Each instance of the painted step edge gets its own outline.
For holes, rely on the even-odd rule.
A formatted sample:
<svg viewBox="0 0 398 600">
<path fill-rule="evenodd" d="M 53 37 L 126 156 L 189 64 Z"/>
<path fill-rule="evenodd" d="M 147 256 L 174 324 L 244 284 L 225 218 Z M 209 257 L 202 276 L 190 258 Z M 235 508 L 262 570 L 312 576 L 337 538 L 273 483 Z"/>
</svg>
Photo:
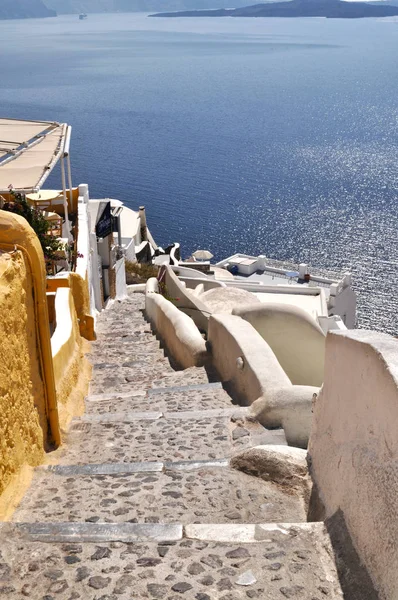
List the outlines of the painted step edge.
<svg viewBox="0 0 398 600">
<path fill-rule="evenodd" d="M 33 542 L 61 543 L 66 542 L 105 542 L 116 541 L 129 543 L 136 542 L 157 542 L 180 541 L 183 536 L 183 526 L 179 523 L 172 524 L 153 523 L 149 524 L 129 523 L 78 523 L 62 522 L 60 523 L 6 523 L 7 528 L 0 524 L 0 536 L 3 532 L 9 537 L 12 532 L 19 534 L 26 540 Z"/>
<path fill-rule="evenodd" d="M 98 415 L 96 414 L 85 414 L 72 421 L 72 426 L 78 422 L 95 423 L 124 422 L 131 422 L 139 420 L 158 420 L 164 417 L 163 412 L 153 411 L 142 411 L 144 412 L 137 411 L 128 413 L 107 413 Z"/>
<path fill-rule="evenodd" d="M 163 462 L 136 462 L 134 463 L 110 463 L 96 464 L 74 465 L 51 465 L 43 468 L 40 470 L 45 470 L 61 476 L 77 476 L 79 475 L 86 476 L 107 475 L 152 472 L 162 472 L 164 468 Z"/>
<path fill-rule="evenodd" d="M 273 533 L 278 532 L 288 536 L 293 534 L 296 535 L 299 531 L 323 533 L 327 530 L 323 522 L 302 522 L 300 523 L 276 523 L 254 524 L 193 524 L 184 526 L 184 533 L 187 538 L 210 542 L 233 543 L 248 543 L 271 542 Z"/>
<path fill-rule="evenodd" d="M 76 428 L 77 423 L 99 423 L 122 422 L 126 423 L 141 420 L 157 420 L 161 419 L 178 420 L 195 420 L 230 417 L 234 415 L 242 417 L 250 410 L 246 407 L 233 407 L 222 409 L 215 409 L 187 411 L 164 412 L 156 411 L 135 411 L 123 413 L 85 414 L 72 420 L 71 429 Z"/>
<path fill-rule="evenodd" d="M 168 393 L 171 393 L 200 390 L 223 389 L 221 382 L 213 382 L 215 383 L 210 383 L 194 384 L 178 386 L 166 387 L 154 387 L 147 390 L 148 395 L 156 395 Z"/>
<path fill-rule="evenodd" d="M 80 465 L 51 465 L 43 467 L 38 467 L 36 470 L 40 472 L 50 472 L 60 476 L 85 476 L 108 475 L 138 473 L 172 471 L 190 471 L 209 468 L 227 468 L 229 465 L 229 459 L 219 459 L 217 460 L 199 461 L 153 462 L 117 463 L 90 464 Z"/>
<path fill-rule="evenodd" d="M 289 536 L 296 536 L 301 532 L 311 533 L 321 535 L 328 535 L 324 522 L 302 523 L 229 524 L 192 524 L 184 526 L 180 523 L 165 524 L 161 523 L 142 524 L 136 523 L 90 523 L 62 522 L 60 523 L 0 523 L 0 536 L 5 536 L 9 539 L 16 535 L 29 542 L 59 543 L 70 542 L 96 543 L 116 541 L 128 543 L 155 542 L 171 542 L 180 541 L 183 537 L 207 542 L 256 544 L 272 541 L 272 535 L 277 532 Z"/>
<path fill-rule="evenodd" d="M 89 394 L 85 397 L 85 401 L 90 402 L 98 402 L 122 398 L 124 399 L 129 398 L 149 396 L 176 393 L 188 391 L 200 391 L 210 389 L 219 390 L 223 390 L 221 383 L 215 383 L 199 384 L 183 386 L 177 386 L 157 388 L 153 388 L 128 391 L 108 393 L 98 394 Z"/>
<path fill-rule="evenodd" d="M 243 417 L 248 413 L 249 409 L 248 407 L 232 406 L 228 408 L 216 409 L 203 410 L 187 411 L 182 411 L 164 412 L 164 418 L 173 420 L 180 419 L 184 420 L 187 419 L 196 419 L 217 418 L 230 417 L 234 415 L 241 417 Z"/>
<path fill-rule="evenodd" d="M 95 394 L 86 396 L 85 399 L 86 402 L 98 402 L 111 400 L 116 399 L 122 399 L 140 397 L 144 397 L 148 394 L 146 390 L 137 390 L 126 393 L 124 392 L 117 393 L 113 393 Z"/>
</svg>

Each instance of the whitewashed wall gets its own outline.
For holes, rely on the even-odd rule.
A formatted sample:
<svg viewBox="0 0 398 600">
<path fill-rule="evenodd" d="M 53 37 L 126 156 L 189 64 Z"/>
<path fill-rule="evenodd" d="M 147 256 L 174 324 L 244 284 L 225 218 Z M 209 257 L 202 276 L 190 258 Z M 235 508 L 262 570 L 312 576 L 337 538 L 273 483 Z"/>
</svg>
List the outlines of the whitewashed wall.
<svg viewBox="0 0 398 600">
<path fill-rule="evenodd" d="M 127 298 L 127 289 L 125 267 L 125 259 L 124 257 L 115 262 L 116 282 L 116 300 L 122 300 Z"/>
<path fill-rule="evenodd" d="M 100 286 L 100 274 L 98 266 L 98 257 L 96 235 L 91 233 L 92 226 L 91 224 L 90 213 L 88 209 L 89 197 L 89 191 L 87 183 L 79 185 L 78 212 L 78 228 L 79 232 L 78 237 L 77 251 L 81 256 L 77 256 L 76 267 L 76 271 L 83 279 L 87 279 L 89 287 L 90 303 L 90 311 L 92 316 L 95 316 L 96 312 L 102 310 L 102 306 Z"/>
<path fill-rule="evenodd" d="M 312 475 L 325 508 L 326 517 L 332 520 L 338 514 L 342 515 L 354 545 L 380 593 L 380 599 L 397 600 L 398 593 L 398 341 L 388 335 L 364 330 L 329 332 L 326 343 L 325 376 L 322 392 L 315 405 L 313 425 L 309 447 Z"/>
</svg>

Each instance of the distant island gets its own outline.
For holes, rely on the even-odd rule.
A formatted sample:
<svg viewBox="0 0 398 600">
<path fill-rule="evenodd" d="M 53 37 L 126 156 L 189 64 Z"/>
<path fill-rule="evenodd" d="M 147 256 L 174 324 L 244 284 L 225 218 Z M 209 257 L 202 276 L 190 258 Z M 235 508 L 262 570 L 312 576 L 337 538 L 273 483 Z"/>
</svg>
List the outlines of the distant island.
<svg viewBox="0 0 398 600">
<path fill-rule="evenodd" d="M 265 3 L 248 6 L 241 8 L 230 9 L 200 10 L 158 13 L 149 16 L 154 17 L 276 17 L 311 17 L 344 18 L 385 17 L 398 15 L 398 6 L 394 6 L 382 3 L 379 5 L 366 2 L 351 2 L 340 0 L 292 0 L 290 1 Z"/>
<path fill-rule="evenodd" d="M 248 0 L 0 0 L 0 19 L 13 19 L 54 17 L 58 14 L 141 12 L 157 12 L 149 16 L 157 16 L 178 17 L 185 16 L 194 17 L 229 16 L 282 17 L 319 16 L 333 18 L 348 18 L 393 16 L 397 15 L 398 0 L 379 0 L 371 3 L 357 2 L 353 3 L 336 0 L 286 0 L 275 3 L 271 0 L 266 0 L 262 3 L 252 6 L 246 6 Z M 160 10 L 169 11 L 159 13 Z"/>
<path fill-rule="evenodd" d="M 0 0 L 0 19 L 17 19 L 32 18 L 55 17 L 57 12 L 49 8 L 40 0 Z"/>
<path fill-rule="evenodd" d="M 53 9 L 59 14 L 77 14 L 84 13 L 88 14 L 97 13 L 150 12 L 169 11 L 195 10 L 221 8 L 228 8 L 232 7 L 236 8 L 245 6 L 249 0 L 43 0 L 47 7 Z"/>
</svg>

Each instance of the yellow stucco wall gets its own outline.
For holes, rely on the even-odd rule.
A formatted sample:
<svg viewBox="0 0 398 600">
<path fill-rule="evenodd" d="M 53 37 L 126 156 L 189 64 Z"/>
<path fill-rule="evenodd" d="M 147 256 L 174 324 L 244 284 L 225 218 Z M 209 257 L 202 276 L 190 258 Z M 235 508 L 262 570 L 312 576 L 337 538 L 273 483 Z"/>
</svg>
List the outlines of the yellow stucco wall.
<svg viewBox="0 0 398 600">
<path fill-rule="evenodd" d="M 90 303 L 88 279 L 86 274 L 84 280 L 78 273 L 70 273 L 70 285 L 75 303 L 76 311 L 79 320 L 80 334 L 88 340 L 93 342 L 96 338 L 94 327 L 94 321 L 90 314 Z"/>
<path fill-rule="evenodd" d="M 69 287 L 59 288 L 64 301 L 56 315 L 58 341 L 55 345 L 50 337 L 49 316 L 46 293 L 46 279 L 44 259 L 40 244 L 34 232 L 22 217 L 0 210 L 0 520 L 9 518 L 30 481 L 32 468 L 44 460 L 46 450 L 57 447 L 61 442 L 61 428 L 65 430 L 71 418 L 82 413 L 92 369 L 84 355 L 89 349 L 89 343 L 81 337 L 81 318 L 78 312 L 86 310 L 87 301 L 79 287 L 80 281 Z M 78 310 L 75 306 L 73 287 L 78 298 Z"/>
<path fill-rule="evenodd" d="M 0 430 L 0 495 L 24 464 L 37 465 L 42 461 L 47 437 L 47 425 L 44 388 L 38 354 L 34 307 L 32 295 L 32 276 L 29 265 L 22 252 L 0 254 Z"/>
<path fill-rule="evenodd" d="M 24 260 L 29 266 L 31 273 L 31 283 L 30 292 L 32 296 L 34 311 L 34 317 L 32 321 L 35 325 L 37 338 L 36 351 L 38 358 L 44 386 L 46 416 L 49 424 L 48 437 L 54 445 L 58 446 L 61 442 L 58 415 L 56 394 L 51 347 L 48 310 L 46 294 L 46 276 L 43 252 L 39 241 L 35 233 L 24 218 L 18 215 L 0 210 L 0 249 L 12 252 L 17 250 L 23 253 Z"/>
</svg>

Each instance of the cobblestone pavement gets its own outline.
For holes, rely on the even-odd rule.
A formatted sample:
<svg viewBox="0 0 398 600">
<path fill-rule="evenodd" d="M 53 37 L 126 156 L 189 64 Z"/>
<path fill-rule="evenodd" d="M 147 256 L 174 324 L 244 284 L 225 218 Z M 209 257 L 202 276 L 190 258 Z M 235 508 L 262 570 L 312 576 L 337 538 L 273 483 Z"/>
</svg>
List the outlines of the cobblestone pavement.
<svg viewBox="0 0 398 600">
<path fill-rule="evenodd" d="M 98 318 L 98 339 L 92 349 L 93 376 L 84 416 L 72 422 L 57 465 L 37 468 L 31 488 L 14 514 L 13 523 L 0 524 L 0 596 L 14 600 L 25 598 L 36 600 L 130 600 L 134 598 L 176 600 L 302 599 L 317 600 L 342 598 L 328 536 L 322 523 L 306 523 L 302 499 L 273 484 L 231 469 L 227 459 L 238 450 L 264 443 L 286 444 L 283 431 L 268 431 L 247 417 L 247 410 L 234 404 L 218 382 L 203 369 L 194 368 L 179 372 L 173 370 L 143 316 L 144 296 L 132 295 L 127 301 L 116 303 Z"/>
<path fill-rule="evenodd" d="M 27 540 L 16 532 L 10 532 L 1 548 L 2 592 L 6 598 L 19 599 L 26 597 L 51 600 L 60 598 L 70 600 L 104 600 L 159 599 L 170 600 L 238 600 L 251 598 L 265 600 L 286 599 L 317 600 L 341 598 L 335 578 L 325 567 L 330 561 L 330 549 L 324 532 L 316 530 L 310 532 L 294 530 L 287 533 L 271 532 L 263 542 L 250 544 L 209 542 L 200 540 L 182 539 L 178 541 L 137 543 L 110 542 L 97 544 L 74 542 L 51 544 Z M 14 553 L 18 546 L 18 556 Z"/>
<path fill-rule="evenodd" d="M 225 393 L 220 383 L 180 386 L 173 387 L 171 392 L 169 387 L 145 390 L 137 390 L 134 396 L 127 394 L 109 398 L 105 394 L 89 396 L 86 403 L 86 414 L 99 414 L 116 411 L 123 412 L 143 410 L 148 411 L 155 410 L 165 412 L 197 410 L 206 410 L 218 408 L 231 408 L 231 400 Z"/>
<path fill-rule="evenodd" d="M 251 445 L 251 432 L 258 433 L 258 428 L 249 423 L 245 426 L 234 426 L 229 417 L 217 418 L 202 418 L 180 420 L 161 418 L 154 420 L 144 419 L 131 422 L 93 422 L 76 421 L 72 424 L 67 440 L 68 446 L 63 453 L 62 462 L 66 464 L 98 462 L 132 462 L 137 461 L 213 459 L 229 456 L 236 450 L 244 449 Z M 89 444 L 90 438 L 94 442 Z"/>
<path fill-rule="evenodd" d="M 263 481 L 223 466 L 219 468 L 199 468 L 193 471 L 168 470 L 161 472 L 90 476 L 66 476 L 42 471 L 36 479 L 35 488 L 22 504 L 15 514 L 14 520 L 57 521 L 130 522 L 155 523 L 161 522 L 202 523 L 255 523 L 287 521 L 294 522 L 305 519 L 304 507 L 296 495 L 288 496 L 276 486 L 264 485 Z"/>
</svg>

